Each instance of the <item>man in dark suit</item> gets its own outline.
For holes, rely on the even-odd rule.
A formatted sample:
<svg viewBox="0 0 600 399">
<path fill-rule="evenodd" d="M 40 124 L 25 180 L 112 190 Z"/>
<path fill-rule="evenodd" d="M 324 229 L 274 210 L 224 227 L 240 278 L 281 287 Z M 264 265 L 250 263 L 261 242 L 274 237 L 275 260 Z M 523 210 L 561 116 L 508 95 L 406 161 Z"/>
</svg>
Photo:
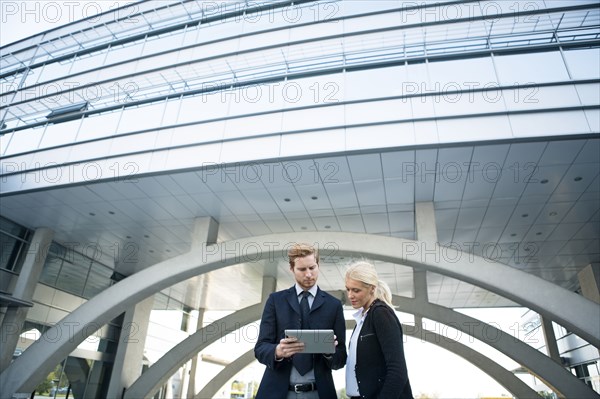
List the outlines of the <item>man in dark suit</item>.
<svg viewBox="0 0 600 399">
<path fill-rule="evenodd" d="M 345 322 L 341 302 L 329 294 L 323 291 L 316 285 L 319 272 L 319 262 L 318 251 L 311 246 L 304 244 L 296 244 L 288 250 L 289 265 L 296 281 L 294 287 L 271 294 L 267 300 L 261 320 L 259 336 L 254 350 L 257 360 L 267 366 L 255 398 L 260 399 L 336 399 L 337 397 L 331 371 L 344 367 L 347 356 L 345 345 Z M 300 328 L 321 329 L 333 329 L 336 336 L 336 349 L 334 354 L 300 354 L 304 345 L 293 338 L 286 338 L 283 330 Z M 307 300 L 310 311 L 307 320 L 302 321 L 301 302 Z"/>
</svg>

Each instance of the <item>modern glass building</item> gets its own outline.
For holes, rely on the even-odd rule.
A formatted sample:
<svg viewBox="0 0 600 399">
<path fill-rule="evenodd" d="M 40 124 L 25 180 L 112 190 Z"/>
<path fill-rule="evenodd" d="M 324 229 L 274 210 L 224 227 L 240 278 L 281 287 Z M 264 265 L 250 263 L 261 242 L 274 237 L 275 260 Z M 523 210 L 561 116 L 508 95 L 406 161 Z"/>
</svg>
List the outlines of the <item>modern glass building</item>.
<svg viewBox="0 0 600 399">
<path fill-rule="evenodd" d="M 529 383 L 523 372 L 560 397 L 599 397 L 600 371 L 600 6 L 596 0 L 466 1 L 137 1 L 0 48 L 0 226 L 2 253 L 0 258 L 1 352 L 0 397 L 28 397 L 39 385 L 66 390 L 74 398 L 228 397 L 227 383 L 249 366 L 258 369 L 251 350 L 265 295 L 293 284 L 284 254 L 291 241 L 310 242 L 322 250 L 320 287 L 344 299 L 343 269 L 351 258 L 369 257 L 392 289 L 407 336 L 439 346 L 469 361 L 515 397 L 534 397 L 541 388 Z M 464 313 L 467 308 L 525 307 L 523 323 L 514 335 Z M 483 343 L 519 365 L 511 370 L 445 334 L 449 328 Z M 17 1 L 4 14 L 32 13 Z M 251 398 L 252 387 L 238 390 Z M 427 388 L 413 384 L 416 393 Z"/>
</svg>

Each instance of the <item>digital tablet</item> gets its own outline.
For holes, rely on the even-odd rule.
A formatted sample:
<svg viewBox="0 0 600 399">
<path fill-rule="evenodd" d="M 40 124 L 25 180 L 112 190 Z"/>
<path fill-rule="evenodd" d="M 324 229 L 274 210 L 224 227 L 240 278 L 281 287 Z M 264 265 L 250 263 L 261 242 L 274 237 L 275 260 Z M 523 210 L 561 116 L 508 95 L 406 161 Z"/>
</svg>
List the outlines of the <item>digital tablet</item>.
<svg viewBox="0 0 600 399">
<path fill-rule="evenodd" d="M 296 337 L 300 341 L 304 343 L 305 347 L 302 353 L 313 353 L 330 354 L 335 353 L 335 346 L 334 331 L 330 329 L 326 330 L 285 330 L 286 337 Z"/>
</svg>

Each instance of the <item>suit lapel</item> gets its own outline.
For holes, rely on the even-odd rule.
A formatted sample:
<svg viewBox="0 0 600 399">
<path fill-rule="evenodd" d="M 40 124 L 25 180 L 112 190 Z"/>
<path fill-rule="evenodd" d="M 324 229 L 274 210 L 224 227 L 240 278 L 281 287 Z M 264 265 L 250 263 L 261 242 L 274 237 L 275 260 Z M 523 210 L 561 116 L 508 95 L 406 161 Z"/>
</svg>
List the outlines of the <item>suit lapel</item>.
<svg viewBox="0 0 600 399">
<path fill-rule="evenodd" d="M 318 288 L 316 297 L 314 299 L 311 309 L 311 313 L 325 303 L 325 293 L 320 290 L 322 289 Z"/>
<path fill-rule="evenodd" d="M 299 305 L 298 296 L 296 295 L 295 286 L 293 286 L 287 291 L 286 296 L 286 298 L 289 304 L 294 311 L 299 315 L 300 315 L 300 309 Z"/>
</svg>

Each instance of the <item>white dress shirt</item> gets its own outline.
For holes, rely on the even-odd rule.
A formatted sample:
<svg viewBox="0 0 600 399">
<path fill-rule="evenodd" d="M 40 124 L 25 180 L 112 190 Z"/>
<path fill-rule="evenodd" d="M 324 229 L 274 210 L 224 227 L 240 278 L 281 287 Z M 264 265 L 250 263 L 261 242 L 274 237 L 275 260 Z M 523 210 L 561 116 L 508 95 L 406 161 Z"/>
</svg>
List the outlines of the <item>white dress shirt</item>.
<svg viewBox="0 0 600 399">
<path fill-rule="evenodd" d="M 367 312 L 363 312 L 363 308 L 361 308 L 352 315 L 356 322 L 356 326 L 349 341 L 348 355 L 346 367 L 346 396 L 360 396 L 360 394 L 355 372 L 357 351 L 356 353 L 358 339 L 366 316 Z"/>
</svg>

